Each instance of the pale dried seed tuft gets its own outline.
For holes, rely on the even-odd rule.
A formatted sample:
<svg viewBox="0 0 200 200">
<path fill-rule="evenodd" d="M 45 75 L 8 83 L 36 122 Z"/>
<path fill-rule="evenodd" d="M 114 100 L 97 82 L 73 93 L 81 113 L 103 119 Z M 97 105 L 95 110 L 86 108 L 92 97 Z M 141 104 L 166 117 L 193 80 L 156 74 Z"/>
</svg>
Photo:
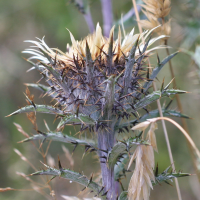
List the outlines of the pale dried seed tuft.
<svg viewBox="0 0 200 200">
<path fill-rule="evenodd" d="M 152 189 L 152 185 L 151 180 L 155 180 L 153 171 L 154 167 L 154 158 L 153 147 L 151 146 L 139 145 L 136 149 L 133 155 L 134 159 L 136 159 L 136 162 L 134 172 L 131 178 L 128 189 L 128 199 L 131 200 L 149 200 L 150 190 L 151 187 Z"/>
</svg>

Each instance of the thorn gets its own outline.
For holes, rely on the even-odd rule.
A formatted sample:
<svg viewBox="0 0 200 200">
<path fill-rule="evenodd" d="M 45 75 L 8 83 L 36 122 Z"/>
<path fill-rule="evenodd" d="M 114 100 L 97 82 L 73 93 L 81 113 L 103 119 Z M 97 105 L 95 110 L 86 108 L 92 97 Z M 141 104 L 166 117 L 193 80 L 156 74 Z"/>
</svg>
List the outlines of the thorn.
<svg viewBox="0 0 200 200">
<path fill-rule="evenodd" d="M 107 160 L 107 157 L 105 156 L 101 156 L 98 158 L 103 158 Z"/>
<path fill-rule="evenodd" d="M 71 143 L 75 145 L 73 150 L 72 153 L 73 154 L 78 145 L 78 141 L 77 143 Z"/>
<path fill-rule="evenodd" d="M 58 165 L 61 172 L 63 168 L 62 168 L 59 156 L 58 154 Z"/>
<path fill-rule="evenodd" d="M 90 178 L 88 186 L 89 186 L 89 185 L 92 181 L 93 177 L 93 173 L 92 172 L 91 178 Z"/>
<path fill-rule="evenodd" d="M 167 110 L 173 101 L 173 99 L 171 100 L 170 101 L 165 108 L 165 110 Z"/>
<path fill-rule="evenodd" d="M 92 152 L 97 150 L 93 148 L 89 151 L 91 153 Z"/>
<path fill-rule="evenodd" d="M 57 176 L 53 176 L 47 183 L 48 184 Z"/>
<path fill-rule="evenodd" d="M 42 136 L 46 136 L 46 133 L 43 132 L 39 130 L 36 130 L 38 133 L 44 135 Z"/>
<path fill-rule="evenodd" d="M 98 195 L 102 192 L 105 187 L 103 185 L 102 187 L 98 193 Z"/>
<path fill-rule="evenodd" d="M 108 153 L 108 150 L 105 150 L 99 149 L 100 151 L 104 151 L 102 152 Z"/>
<path fill-rule="evenodd" d="M 85 153 L 92 147 L 88 145 L 87 145 L 85 145 Z"/>
<path fill-rule="evenodd" d="M 149 79 L 149 75 L 150 71 L 149 70 L 149 66 L 147 69 L 147 77 L 146 75 L 147 81 Z"/>
<path fill-rule="evenodd" d="M 160 64 L 160 59 L 157 53 L 157 60 L 159 66 Z"/>
<path fill-rule="evenodd" d="M 105 193 L 100 196 L 106 196 L 108 192 L 107 190 Z"/>
<path fill-rule="evenodd" d="M 158 174 L 158 162 L 156 168 L 155 172 L 155 176 L 159 175 Z"/>
<path fill-rule="evenodd" d="M 163 91 L 164 83 L 164 78 L 161 86 L 161 93 Z"/>
<path fill-rule="evenodd" d="M 168 88 L 175 78 L 175 76 L 164 89 L 165 90 L 169 89 Z"/>
<path fill-rule="evenodd" d="M 81 191 L 83 191 L 87 188 L 85 186 Z"/>
</svg>

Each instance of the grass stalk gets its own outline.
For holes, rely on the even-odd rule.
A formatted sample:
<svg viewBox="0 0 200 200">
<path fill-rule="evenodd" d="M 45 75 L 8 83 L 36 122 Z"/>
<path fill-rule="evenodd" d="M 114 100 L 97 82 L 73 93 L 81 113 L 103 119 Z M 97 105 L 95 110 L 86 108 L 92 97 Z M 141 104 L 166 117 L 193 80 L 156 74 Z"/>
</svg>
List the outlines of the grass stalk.
<svg viewBox="0 0 200 200">
<path fill-rule="evenodd" d="M 189 146 L 190 156 L 191 154 L 193 164 L 195 168 L 195 170 L 197 173 L 197 175 L 200 183 L 200 173 L 197 167 L 197 165 L 194 153 L 191 146 L 188 142 L 187 140 L 188 148 Z M 178 108 L 178 109 L 182 114 L 183 112 L 183 110 L 179 95 L 180 94 L 176 94 L 175 96 Z M 189 131 L 186 120 L 183 118 L 181 118 L 181 123 L 184 129 L 187 132 L 188 136 L 189 134 L 190 136 Z M 169 68 L 171 75 L 172 80 L 175 76 L 171 60 L 169 60 Z M 173 88 L 177 88 L 176 79 L 174 79 L 173 82 Z M 169 50 L 170 49 L 166 48 L 166 53 L 168 57 L 170 54 Z M 162 25 L 166 24 L 165 23 L 164 17 L 162 20 Z M 167 47 L 168 43 L 168 39 L 165 40 L 165 44 Z"/>
<path fill-rule="evenodd" d="M 165 122 L 166 121 L 162 120 L 162 125 L 163 129 L 166 142 L 167 146 L 170 159 L 170 161 L 172 165 L 172 168 L 175 172 L 175 167 L 174 163 L 171 149 L 169 140 L 167 131 L 166 127 Z M 132 0 L 135 11 L 136 17 L 137 23 L 138 21 L 138 27 L 141 34 L 142 32 L 142 28 L 140 24 L 139 25 L 140 18 L 137 8 L 137 6 L 135 0 Z M 179 184 L 177 179 L 175 179 L 175 183 L 178 197 L 179 200 L 182 200 L 182 197 L 181 196 Z M 157 100 L 157 104 L 160 116 L 163 117 L 162 110 L 160 102 L 160 100 Z M 156 86 L 154 81 L 153 84 L 154 91 L 156 91 Z"/>
</svg>

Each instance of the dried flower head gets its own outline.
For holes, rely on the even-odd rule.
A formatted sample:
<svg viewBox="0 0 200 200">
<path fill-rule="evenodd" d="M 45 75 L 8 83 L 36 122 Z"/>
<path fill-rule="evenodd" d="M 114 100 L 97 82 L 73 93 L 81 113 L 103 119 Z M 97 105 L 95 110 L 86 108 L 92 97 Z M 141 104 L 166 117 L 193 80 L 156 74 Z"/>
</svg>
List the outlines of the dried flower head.
<svg viewBox="0 0 200 200">
<path fill-rule="evenodd" d="M 164 35 L 151 39 L 145 44 L 143 43 L 142 39 L 146 40 L 154 29 L 146 31 L 141 34 L 134 34 L 134 28 L 122 41 L 121 36 L 121 30 L 119 29 L 117 40 L 114 40 L 114 27 L 111 29 L 109 38 L 103 37 L 101 27 L 97 23 L 96 32 L 92 35 L 90 35 L 81 41 L 76 41 L 71 33 L 70 34 L 72 46 L 68 46 L 67 52 L 64 53 L 58 49 L 49 48 L 44 41 L 44 39 L 37 41 L 26 41 L 34 44 L 40 50 L 32 49 L 28 49 L 23 52 L 33 54 L 29 61 L 35 59 L 38 61 L 32 69 L 38 69 L 43 75 L 50 87 L 47 92 L 51 96 L 56 99 L 58 104 L 62 107 L 65 113 L 71 112 L 76 114 L 80 113 L 89 116 L 95 121 L 102 117 L 104 114 L 108 115 L 113 111 L 119 116 L 126 115 L 125 108 L 129 102 L 135 103 L 136 99 L 136 93 L 141 90 L 142 90 L 140 82 L 146 81 L 145 74 L 144 62 L 149 53 L 156 49 L 162 48 L 164 46 L 158 46 L 150 49 L 149 47 L 156 41 L 165 37 Z"/>
</svg>

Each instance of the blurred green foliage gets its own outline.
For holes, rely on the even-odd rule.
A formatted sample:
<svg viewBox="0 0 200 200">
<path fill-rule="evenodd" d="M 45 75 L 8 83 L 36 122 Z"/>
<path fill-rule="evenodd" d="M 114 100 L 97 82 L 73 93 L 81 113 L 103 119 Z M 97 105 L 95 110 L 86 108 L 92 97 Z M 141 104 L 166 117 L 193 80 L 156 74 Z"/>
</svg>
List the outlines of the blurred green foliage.
<svg viewBox="0 0 200 200">
<path fill-rule="evenodd" d="M 20 144 L 16 143 L 24 138 L 23 134 L 19 133 L 13 123 L 15 122 L 21 125 L 27 133 L 35 132 L 32 125 L 28 120 L 24 114 L 6 118 L 4 117 L 20 107 L 26 104 L 24 95 L 25 87 L 22 83 L 31 82 L 36 82 L 40 77 L 37 72 L 26 73 L 30 66 L 22 57 L 21 51 L 29 46 L 22 41 L 29 39 L 33 40 L 36 37 L 42 38 L 45 34 L 45 41 L 51 47 L 58 47 L 65 52 L 67 42 L 70 43 L 70 38 L 66 27 L 71 31 L 76 39 L 80 39 L 87 35 L 89 31 L 83 17 L 69 1 L 65 0 L 56 1 L 52 0 L 0 0 L 0 92 L 1 96 L 0 101 L 0 177 L 0 188 L 9 187 L 20 189 L 28 189 L 32 188 L 30 182 L 21 177 L 16 175 L 16 171 L 22 172 L 28 174 L 34 171 L 28 164 L 21 160 L 13 150 L 15 148 L 19 149 L 30 161 L 38 169 L 42 166 L 39 161 L 42 160 L 34 147 L 30 143 Z M 200 35 L 199 12 L 200 8 L 199 1 L 173 0 L 171 13 L 172 21 L 172 35 L 168 44 L 173 47 L 170 51 L 175 52 L 180 46 L 194 52 L 196 44 L 199 44 Z M 184 113 L 193 118 L 193 120 L 188 120 L 190 134 L 200 149 L 199 143 L 200 139 L 199 131 L 200 127 L 199 121 L 200 99 L 199 94 L 195 92 L 199 85 L 194 85 L 189 74 L 195 70 L 195 67 L 190 65 L 190 57 L 182 53 L 172 60 L 176 77 L 177 84 L 179 89 L 187 90 L 192 93 L 181 96 L 182 100 Z M 194 171 L 186 142 L 184 138 L 178 130 L 168 124 L 167 125 L 176 167 L 189 173 L 194 173 Z M 89 156 L 85 156 L 82 161 L 81 156 L 82 150 L 80 146 L 74 154 L 75 166 L 76 171 L 83 168 L 84 174 L 89 175 L 94 171 L 98 171 L 98 164 L 95 159 L 91 160 Z M 56 194 L 56 199 L 62 199 L 59 195 L 74 195 L 79 192 L 81 188 L 75 184 L 59 179 L 52 182 L 53 188 Z M 159 164 L 159 168 L 163 170 L 170 164 L 166 146 L 161 126 L 160 125 L 157 135 L 159 154 L 156 155 L 156 160 Z M 180 182 L 181 191 L 183 195 L 183 199 L 198 199 L 200 195 L 197 194 L 199 188 L 195 189 L 197 180 L 193 177 L 189 177 Z M 41 200 L 46 198 L 34 191 L 9 191 L 4 193 L 0 193 L 0 200 L 17 199 L 34 199 L 38 198 Z M 151 194 L 151 199 L 177 199 L 175 189 L 176 188 L 165 185 L 161 187 L 158 185 Z M 119 1 L 113 0 L 114 19 L 117 21 L 121 18 L 121 13 L 126 14 L 132 7 L 132 0 L 127 0 Z M 100 1 L 96 0 L 91 0 L 91 11 L 95 25 L 98 21 L 102 25 L 102 18 Z M 43 119 L 44 115 L 51 130 L 55 129 L 54 120 L 51 116 L 41 114 L 37 116 L 37 120 L 39 129 L 45 130 Z M 62 155 L 63 153 L 60 143 L 53 143 L 50 148 L 49 153 L 57 161 L 57 154 Z M 172 78 L 166 66 L 159 76 L 158 85 L 160 85 L 164 77 L 166 85 Z M 136 23 L 132 18 L 124 25 L 127 31 L 131 29 Z M 35 98 L 35 102 L 39 104 L 44 101 L 49 102 L 49 98 Z M 68 167 L 68 163 L 65 156 L 60 156 L 64 167 Z M 32 88 L 31 91 L 36 97 L 41 94 Z M 166 56 L 164 51 L 159 51 L 159 56 L 162 58 Z M 73 128 L 68 127 L 63 131 L 70 131 L 75 132 Z M 174 100 L 172 107 L 176 109 L 176 104 Z M 69 150 L 72 151 L 73 147 L 68 145 Z M 152 109 L 156 106 L 152 104 Z M 87 167 L 89 162 L 91 167 Z M 129 180 L 128 176 L 125 182 Z"/>
</svg>

